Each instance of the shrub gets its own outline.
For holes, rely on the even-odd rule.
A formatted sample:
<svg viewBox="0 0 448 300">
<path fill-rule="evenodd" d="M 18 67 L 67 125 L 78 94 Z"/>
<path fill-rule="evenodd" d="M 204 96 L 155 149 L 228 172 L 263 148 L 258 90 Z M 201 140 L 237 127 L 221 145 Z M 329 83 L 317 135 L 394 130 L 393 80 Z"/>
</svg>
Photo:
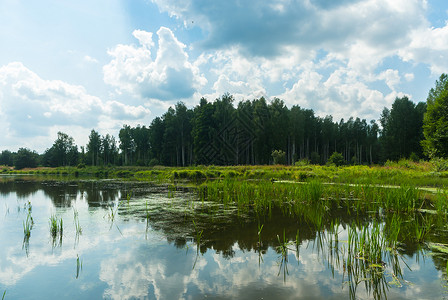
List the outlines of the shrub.
<svg viewBox="0 0 448 300">
<path fill-rule="evenodd" d="M 420 158 L 419 157 L 415 152 L 412 152 L 410 155 L 409 160 L 413 161 L 414 162 L 418 162 Z"/>
<path fill-rule="evenodd" d="M 344 165 L 345 161 L 341 153 L 337 152 L 334 152 L 330 157 L 328 160 L 329 165 L 330 164 L 333 164 L 338 167 Z"/>
<path fill-rule="evenodd" d="M 151 168 L 152 167 L 155 166 L 159 164 L 159 161 L 155 158 L 154 158 L 150 160 L 148 164 Z"/>
<path fill-rule="evenodd" d="M 273 157 L 274 164 L 285 164 L 286 162 L 286 153 L 284 151 L 280 150 L 275 150 L 271 152 L 272 159 Z"/>
<path fill-rule="evenodd" d="M 310 160 L 311 164 L 320 164 L 320 155 L 316 152 L 312 152 L 310 156 Z"/>
<path fill-rule="evenodd" d="M 306 158 L 302 159 L 299 159 L 301 160 L 295 162 L 295 166 L 306 166 L 310 164 L 310 161 Z"/>
<path fill-rule="evenodd" d="M 438 172 L 448 171 L 448 159 L 438 158 L 433 158 L 431 161 L 432 164 L 435 171 Z"/>
</svg>

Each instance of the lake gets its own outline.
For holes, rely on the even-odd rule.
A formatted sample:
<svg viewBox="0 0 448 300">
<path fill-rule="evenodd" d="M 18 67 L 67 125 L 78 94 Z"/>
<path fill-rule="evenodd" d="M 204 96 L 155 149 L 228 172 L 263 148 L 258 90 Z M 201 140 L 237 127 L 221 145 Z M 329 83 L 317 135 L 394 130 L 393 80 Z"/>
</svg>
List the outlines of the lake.
<svg viewBox="0 0 448 300">
<path fill-rule="evenodd" d="M 265 215 L 250 209 L 242 210 L 234 206 L 199 200 L 195 188 L 144 182 L 105 180 L 56 179 L 20 176 L 2 176 L 0 182 L 0 298 L 4 293 L 4 299 L 349 299 L 439 299 L 448 298 L 447 275 L 447 254 L 443 252 L 443 244 L 448 236 L 445 220 L 434 219 L 429 227 L 430 231 L 424 241 L 416 242 L 403 239 L 392 247 L 390 241 L 390 215 L 375 212 L 355 213 L 343 207 L 324 207 L 319 227 L 307 216 L 272 207 Z M 441 243 L 442 251 L 436 252 L 427 243 Z M 407 215 L 406 223 L 419 222 L 420 217 Z M 360 246 L 366 232 L 370 250 Z M 52 233 L 50 217 L 58 224 L 57 230 Z M 380 256 L 380 260 L 373 261 L 374 250 Z M 421 216 L 426 222 L 433 216 Z M 58 228 L 62 219 L 62 231 Z"/>
</svg>

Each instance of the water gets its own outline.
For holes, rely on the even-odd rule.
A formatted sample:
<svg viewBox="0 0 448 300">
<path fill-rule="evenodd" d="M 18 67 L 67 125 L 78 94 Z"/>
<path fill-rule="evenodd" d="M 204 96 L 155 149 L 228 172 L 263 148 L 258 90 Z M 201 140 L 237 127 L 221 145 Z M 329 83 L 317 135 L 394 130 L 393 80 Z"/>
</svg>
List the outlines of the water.
<svg viewBox="0 0 448 300">
<path fill-rule="evenodd" d="M 329 246 L 331 236 L 327 225 L 318 230 L 303 217 L 285 214 L 275 208 L 267 216 L 257 216 L 251 211 L 239 211 L 235 208 L 197 201 L 194 191 L 155 184 L 108 181 L 60 181 L 21 177 L 2 177 L 0 183 L 0 297 L 6 289 L 5 299 L 346 299 L 353 297 L 360 299 L 382 298 L 395 299 L 436 299 L 447 298 L 446 261 L 447 254 L 430 252 L 424 245 L 412 245 L 396 251 L 396 257 L 384 256 L 384 265 L 373 272 L 371 267 L 361 270 L 371 277 L 355 276 L 355 264 L 348 270 L 345 264 L 349 225 L 353 216 L 342 210 L 331 212 L 337 218 L 338 248 Z M 63 239 L 51 237 L 49 219 L 53 215 L 63 219 Z M 34 222 L 29 239 L 24 238 L 23 223 L 30 211 Z M 357 221 L 367 227 L 372 224 L 368 215 L 357 214 Z M 446 233 L 442 227 L 431 236 L 446 240 Z M 76 210 L 82 234 L 77 234 L 74 214 Z M 279 246 L 285 236 L 286 244 L 283 254 Z M 362 265 L 362 255 L 353 260 Z"/>
</svg>

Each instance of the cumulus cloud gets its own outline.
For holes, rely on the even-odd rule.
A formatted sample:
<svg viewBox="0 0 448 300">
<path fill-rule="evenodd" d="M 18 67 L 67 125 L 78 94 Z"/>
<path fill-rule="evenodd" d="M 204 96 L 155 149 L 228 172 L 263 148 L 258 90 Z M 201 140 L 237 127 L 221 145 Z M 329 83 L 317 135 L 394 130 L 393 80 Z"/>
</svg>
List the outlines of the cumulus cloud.
<svg viewBox="0 0 448 300">
<path fill-rule="evenodd" d="M 448 20 L 444 27 L 439 28 L 427 27 L 419 28 L 411 32 L 411 43 L 399 51 L 399 55 L 404 61 L 419 62 L 424 63 L 429 65 L 432 73 L 438 75 L 441 73 L 448 71 Z"/>
<path fill-rule="evenodd" d="M 116 119 L 122 120 L 133 119 L 140 119 L 149 114 L 150 110 L 142 106 L 130 106 L 117 101 L 107 101 L 105 107 L 105 112 L 110 116 Z"/>
<path fill-rule="evenodd" d="M 396 92 L 393 96 L 385 95 L 376 89 L 371 89 L 365 84 L 353 77 L 353 75 L 348 69 L 339 69 L 335 71 L 326 79 L 312 68 L 301 72 L 297 81 L 292 88 L 288 89 L 277 97 L 285 100 L 288 105 L 299 105 L 306 108 L 311 108 L 318 114 L 322 116 L 328 115 L 332 115 L 335 120 L 352 116 L 373 119 L 377 118 L 377 114 L 385 107 L 390 106 L 395 98 Z"/>
<path fill-rule="evenodd" d="M 48 136 L 52 128 L 65 128 L 72 126 L 91 129 L 97 125 L 102 115 L 118 119 L 138 119 L 151 112 L 147 109 L 141 106 L 136 107 L 123 104 L 116 101 L 103 101 L 98 97 L 90 95 L 82 86 L 74 85 L 58 80 L 45 80 L 19 62 L 13 62 L 0 68 L 0 115 L 5 138 L 20 138 L 44 136 Z"/>
<path fill-rule="evenodd" d="M 289 1 L 281 0 L 252 2 L 235 0 L 210 2 L 201 0 L 152 0 L 161 10 L 185 22 L 187 27 L 198 26 L 203 30 L 205 39 L 196 42 L 195 47 L 204 51 L 195 65 L 202 70 L 209 68 L 212 96 L 228 92 L 242 98 L 255 98 L 266 94 L 279 96 L 289 104 L 298 104 L 322 114 L 346 117 L 351 115 L 366 118 L 378 118 L 383 107 L 390 105 L 395 97 L 404 94 L 399 89 L 414 79 L 413 73 L 402 74 L 393 66 L 389 69 L 381 69 L 381 64 L 387 59 L 400 60 L 414 64 L 423 63 L 429 65 L 433 73 L 447 72 L 448 68 L 446 56 L 448 49 L 448 26 L 433 29 L 426 17 L 427 7 L 426 1 L 414 0 L 349 0 L 341 1 L 299 0 Z M 378 89 L 373 87 L 378 81 L 383 82 L 390 90 Z"/>
<path fill-rule="evenodd" d="M 208 34 L 206 40 L 201 44 L 204 48 L 219 49 L 235 46 L 240 47 L 241 51 L 250 55 L 269 57 L 284 54 L 286 47 L 295 46 L 305 50 L 309 50 L 322 48 L 332 52 L 339 52 L 345 54 L 347 58 L 362 45 L 366 45 L 371 48 L 378 49 L 378 55 L 387 51 L 392 51 L 407 40 L 409 31 L 418 27 L 424 19 L 422 13 L 424 6 L 423 1 L 413 0 L 388 1 L 384 0 L 351 0 L 331 2 L 327 1 L 259 1 L 255 2 L 234 0 L 218 1 L 188 0 L 184 1 L 168 0 L 152 0 L 158 5 L 160 9 L 185 20 L 195 20 L 194 24 L 203 28 Z"/>
<path fill-rule="evenodd" d="M 62 125 L 62 124 L 94 126 L 96 122 L 96 118 L 91 117 L 100 114 L 103 108 L 103 104 L 99 98 L 87 94 L 84 88 L 80 86 L 71 85 L 58 80 L 44 80 L 27 68 L 22 63 L 14 62 L 0 68 L 0 86 L 3 92 L 0 101 L 0 112 L 7 121 L 14 126 L 9 129 L 19 135 L 24 136 L 45 135 L 46 131 L 42 128 L 53 125 Z"/>
<path fill-rule="evenodd" d="M 161 27 L 157 32 L 158 40 L 158 47 L 154 60 L 152 51 L 155 45 L 152 39 L 152 33 L 141 30 L 134 30 L 133 35 L 139 42 L 139 46 L 131 45 L 118 45 L 107 53 L 112 57 L 111 62 L 103 67 L 104 77 L 105 82 L 115 87 L 119 92 L 124 91 L 129 92 L 143 98 L 167 100 L 179 99 L 191 97 L 199 87 L 203 85 L 206 81 L 204 77 L 199 74 L 199 70 L 190 62 L 188 55 L 185 51 L 186 46 L 182 43 L 178 41 L 171 30 L 165 27 Z"/>
<path fill-rule="evenodd" d="M 391 90 L 395 91 L 395 86 L 399 84 L 401 80 L 400 77 L 398 70 L 387 69 L 387 70 L 382 72 L 378 77 L 378 79 L 380 79 L 384 80 L 387 85 Z"/>
</svg>

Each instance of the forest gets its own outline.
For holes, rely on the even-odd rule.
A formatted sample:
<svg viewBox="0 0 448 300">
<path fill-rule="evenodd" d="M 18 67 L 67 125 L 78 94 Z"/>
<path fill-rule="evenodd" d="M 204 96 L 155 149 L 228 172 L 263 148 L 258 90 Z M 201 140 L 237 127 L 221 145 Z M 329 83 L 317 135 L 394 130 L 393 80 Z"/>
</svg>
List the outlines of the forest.
<svg viewBox="0 0 448 300">
<path fill-rule="evenodd" d="M 282 100 L 277 98 L 269 101 L 264 98 L 236 102 L 231 94 L 226 94 L 212 102 L 202 98 L 194 108 L 188 108 L 182 101 L 168 109 L 163 115 L 152 120 L 151 124 L 133 127 L 124 124 L 118 133 L 118 138 L 108 134 L 103 136 L 92 128 L 87 145 L 78 147 L 68 134 L 60 132 L 51 147 L 41 154 L 27 148 L 20 148 L 16 153 L 4 149 L 0 156 L 0 165 L 13 166 L 17 169 L 28 167 L 46 166 L 50 167 L 83 165 L 102 166 L 116 165 L 131 166 L 147 166 L 236 165 L 299 164 L 303 162 L 315 164 L 326 164 L 334 152 L 340 154 L 343 164 L 380 164 L 390 160 L 405 158 L 416 160 L 438 157 L 446 158 L 448 154 L 448 80 L 446 74 L 442 74 L 428 94 L 427 101 L 416 104 L 405 96 L 396 99 L 390 108 L 384 108 L 378 121 L 350 117 L 336 121 L 329 115 L 325 117 L 316 116 L 313 110 L 295 106 L 288 108 Z"/>
</svg>

